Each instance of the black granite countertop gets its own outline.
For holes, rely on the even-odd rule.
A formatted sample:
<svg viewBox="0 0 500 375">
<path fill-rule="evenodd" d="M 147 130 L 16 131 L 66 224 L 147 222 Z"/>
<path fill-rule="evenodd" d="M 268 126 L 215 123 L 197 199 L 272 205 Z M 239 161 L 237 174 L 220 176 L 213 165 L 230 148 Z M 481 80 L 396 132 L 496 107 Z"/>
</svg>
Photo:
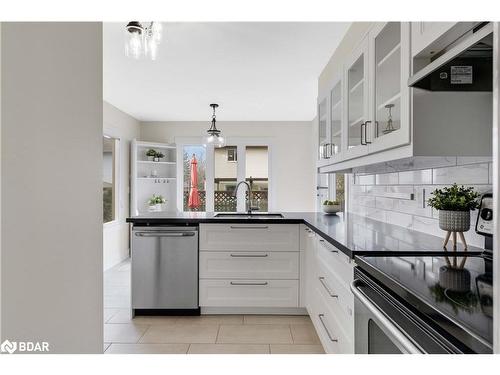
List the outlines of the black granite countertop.
<svg viewBox="0 0 500 375">
<path fill-rule="evenodd" d="M 416 253 L 421 253 L 427 255 L 438 255 L 443 253 L 442 238 L 409 229 L 399 226 L 385 223 L 350 213 L 340 213 L 336 215 L 327 215 L 323 213 L 307 212 L 282 212 L 283 218 L 239 218 L 215 217 L 216 213 L 210 212 L 205 213 L 193 212 L 176 213 L 160 212 L 154 212 L 127 218 L 127 222 L 138 226 L 167 225 L 196 225 L 202 223 L 264 223 L 273 224 L 280 223 L 285 224 L 290 223 L 306 225 L 329 242 L 351 257 L 358 255 L 412 255 Z M 468 252 L 472 254 L 482 253 L 483 249 L 469 246 Z M 463 246 L 459 243 L 458 252 L 463 251 Z"/>
</svg>

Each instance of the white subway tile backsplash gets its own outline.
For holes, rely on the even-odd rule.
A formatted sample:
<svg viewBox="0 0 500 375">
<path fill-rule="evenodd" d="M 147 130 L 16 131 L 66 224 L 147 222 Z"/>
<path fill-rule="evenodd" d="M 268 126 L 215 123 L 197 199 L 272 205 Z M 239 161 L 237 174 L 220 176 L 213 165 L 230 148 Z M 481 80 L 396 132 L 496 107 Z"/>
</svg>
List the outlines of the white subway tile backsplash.
<svg viewBox="0 0 500 375">
<path fill-rule="evenodd" d="M 397 204 L 397 200 L 396 199 L 381 197 L 376 197 L 375 200 L 375 206 L 382 209 L 389 210 L 394 210 Z"/>
<path fill-rule="evenodd" d="M 489 179 L 488 176 L 488 163 L 484 163 L 480 164 L 475 164 L 460 166 L 433 169 L 433 184 L 451 184 L 455 183 L 460 184 L 488 184 Z"/>
<path fill-rule="evenodd" d="M 399 183 L 398 178 L 398 173 L 386 173 L 384 174 L 376 174 L 376 184 L 379 185 L 392 185 L 397 184 Z"/>
<path fill-rule="evenodd" d="M 421 158 L 406 159 L 356 169 L 363 174 L 352 175 L 347 179 L 349 186 L 349 210 L 363 216 L 402 227 L 400 235 L 404 237 L 405 227 L 444 238 L 445 232 L 440 229 L 438 223 L 438 212 L 427 205 L 427 201 L 435 189 L 448 186 L 455 182 L 467 186 L 473 186 L 480 194 L 491 191 L 491 162 L 489 158 L 437 158 Z M 477 211 L 471 214 L 471 229 L 465 235 L 469 245 L 482 247 L 484 243 L 483 237 L 476 234 L 474 229 Z M 391 247 L 397 246 L 392 242 Z"/>
<path fill-rule="evenodd" d="M 363 185 L 374 185 L 375 183 L 375 175 L 358 175 L 360 176 L 356 176 L 356 184 Z"/>
<path fill-rule="evenodd" d="M 407 171 L 403 172 L 399 172 L 399 184 L 405 185 L 424 184 L 432 184 L 432 169 L 423 169 L 425 170 Z"/>
<path fill-rule="evenodd" d="M 391 211 L 387 211 L 386 213 L 386 217 L 385 221 L 388 223 L 408 228 L 411 228 L 413 224 L 413 215 L 397 212 Z"/>
</svg>

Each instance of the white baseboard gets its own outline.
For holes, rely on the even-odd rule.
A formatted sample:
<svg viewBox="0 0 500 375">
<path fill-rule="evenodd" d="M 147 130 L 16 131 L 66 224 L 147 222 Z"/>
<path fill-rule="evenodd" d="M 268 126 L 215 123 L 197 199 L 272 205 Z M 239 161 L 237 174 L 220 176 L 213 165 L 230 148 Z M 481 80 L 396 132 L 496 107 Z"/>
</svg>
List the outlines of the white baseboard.
<svg viewBox="0 0 500 375">
<path fill-rule="evenodd" d="M 290 308 L 256 307 L 201 307 L 201 315 L 216 314 L 241 314 L 282 315 L 308 315 L 306 308 Z"/>
</svg>

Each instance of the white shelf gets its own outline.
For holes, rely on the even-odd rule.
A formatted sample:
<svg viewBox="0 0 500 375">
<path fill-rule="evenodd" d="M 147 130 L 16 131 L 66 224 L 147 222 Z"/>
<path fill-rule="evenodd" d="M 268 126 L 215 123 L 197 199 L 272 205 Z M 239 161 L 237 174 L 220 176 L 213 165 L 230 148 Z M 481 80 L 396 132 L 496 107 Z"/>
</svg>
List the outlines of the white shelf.
<svg viewBox="0 0 500 375">
<path fill-rule="evenodd" d="M 384 108 L 386 106 L 384 105 L 390 104 L 397 100 L 401 97 L 401 92 L 398 92 L 398 93 L 381 104 L 377 107 L 377 110 L 380 110 Z"/>
<path fill-rule="evenodd" d="M 364 81 L 364 79 L 360 79 L 360 81 L 355 84 L 350 90 L 351 95 L 354 92 L 363 85 Z"/>
<path fill-rule="evenodd" d="M 390 57 L 400 49 L 401 45 L 399 42 L 388 54 L 377 63 L 378 68 L 379 67 L 385 63 L 386 61 L 390 59 Z"/>
<path fill-rule="evenodd" d="M 137 163 L 145 164 L 149 164 L 170 165 L 176 165 L 176 162 L 166 162 L 158 161 L 160 162 L 152 161 L 139 161 L 138 159 Z"/>
<path fill-rule="evenodd" d="M 361 117 L 355 120 L 350 122 L 349 125 L 349 127 L 355 126 L 357 124 L 361 122 L 363 122 L 364 116 L 361 116 Z"/>
<path fill-rule="evenodd" d="M 153 148 L 166 149 L 170 149 L 174 150 L 176 149 L 176 145 L 164 144 L 159 143 L 149 142 L 138 141 L 137 144 L 138 147 L 143 148 Z"/>
</svg>

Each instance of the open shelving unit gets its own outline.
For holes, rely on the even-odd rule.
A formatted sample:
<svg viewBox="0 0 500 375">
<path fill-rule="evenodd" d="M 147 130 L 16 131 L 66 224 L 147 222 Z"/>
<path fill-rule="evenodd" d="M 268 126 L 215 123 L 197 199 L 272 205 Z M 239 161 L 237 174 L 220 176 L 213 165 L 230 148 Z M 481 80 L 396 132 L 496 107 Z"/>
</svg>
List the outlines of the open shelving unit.
<svg viewBox="0 0 500 375">
<path fill-rule="evenodd" d="M 131 215 L 143 214 L 149 212 L 148 199 L 154 195 L 162 195 L 166 200 L 166 204 L 163 205 L 163 211 L 172 212 L 176 211 L 177 164 L 176 159 L 176 148 L 175 144 L 169 144 L 145 142 L 133 140 L 131 146 Z M 148 160 L 146 153 L 150 148 L 165 155 L 160 161 Z"/>
</svg>

